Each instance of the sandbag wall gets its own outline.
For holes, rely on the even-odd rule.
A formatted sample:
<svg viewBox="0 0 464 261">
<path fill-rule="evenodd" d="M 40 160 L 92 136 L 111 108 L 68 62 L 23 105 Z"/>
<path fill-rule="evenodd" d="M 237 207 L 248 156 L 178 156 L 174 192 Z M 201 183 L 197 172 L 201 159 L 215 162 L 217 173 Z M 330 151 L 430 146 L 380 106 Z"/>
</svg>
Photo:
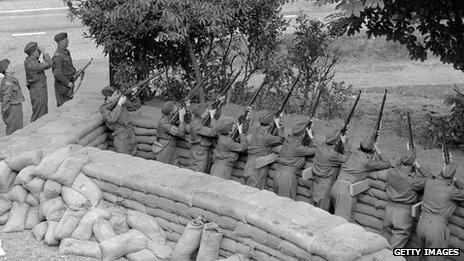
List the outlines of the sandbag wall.
<svg viewBox="0 0 464 261">
<path fill-rule="evenodd" d="M 151 215 L 166 232 L 167 240 L 177 241 L 183 232 L 188 221 L 200 214 L 210 221 L 219 225 L 224 235 L 220 243 L 220 257 L 226 257 L 236 253 L 250 253 L 251 260 L 355 260 L 364 256 L 369 260 L 376 258 L 380 260 L 405 260 L 393 256 L 385 239 L 373 233 L 367 232 L 360 226 L 348 223 L 342 218 L 330 214 L 303 202 L 296 202 L 287 198 L 281 198 L 270 192 L 242 185 L 237 182 L 214 177 L 174 166 L 108 151 L 98 151 L 89 156 L 92 162 L 83 167 L 82 172 L 93 180 L 101 189 L 105 200 Z"/>
<path fill-rule="evenodd" d="M 148 107 L 143 106 L 142 109 L 131 114 L 133 123 L 135 127 L 137 146 L 137 156 L 147 159 L 154 159 L 154 155 L 151 149 L 151 147 L 156 138 L 156 129 L 161 116 L 158 108 Z M 312 181 L 305 180 L 301 179 L 301 171 L 299 174 L 299 181 L 297 191 L 297 200 L 312 204 L 313 202 L 311 196 Z M 179 139 L 176 143 L 179 159 L 178 166 L 183 167 L 187 167 L 189 164 L 189 155 L 190 145 L 187 141 Z M 246 183 L 242 173 L 246 163 L 247 158 L 246 154 L 242 154 L 235 164 L 231 179 L 242 184 Z M 275 163 L 271 167 L 267 182 L 269 191 L 273 191 L 275 171 Z M 223 113 L 228 116 L 230 115 L 228 108 L 233 105 L 229 105 Z M 307 162 L 303 169 L 313 166 L 311 162 Z"/>
<path fill-rule="evenodd" d="M 381 232 L 385 215 L 385 209 L 388 201 L 386 191 L 386 176 L 389 170 L 383 170 L 371 174 L 369 178 L 370 184 L 370 189 L 360 194 L 355 208 L 355 221 L 360 225 L 366 228 L 366 230 L 381 234 Z M 464 249 L 464 203 L 460 201 L 454 213 L 451 217 L 448 225 L 451 233 L 450 240 L 450 247 Z M 411 237 L 409 244 L 412 248 L 417 245 L 415 232 Z M 464 257 L 448 257 L 449 260 L 463 261 Z M 415 230 L 417 222 L 413 228 Z M 416 223 L 419 219 L 415 219 Z"/>
</svg>

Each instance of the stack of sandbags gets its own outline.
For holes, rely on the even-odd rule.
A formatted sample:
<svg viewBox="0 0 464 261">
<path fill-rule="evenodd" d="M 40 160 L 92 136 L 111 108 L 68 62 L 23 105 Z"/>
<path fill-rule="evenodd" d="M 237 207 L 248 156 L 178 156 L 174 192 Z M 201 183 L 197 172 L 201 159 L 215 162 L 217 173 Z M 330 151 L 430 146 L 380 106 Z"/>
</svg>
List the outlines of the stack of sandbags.
<svg viewBox="0 0 464 261">
<path fill-rule="evenodd" d="M 102 197 L 102 192 L 98 186 L 80 171 L 90 161 L 88 154 L 99 149 L 93 148 L 84 148 L 78 144 L 61 148 L 49 154 L 42 158 L 42 152 L 28 152 L 8 158 L 0 163 L 0 176 L 10 179 L 11 174 L 15 176 L 10 190 L 0 198 L 0 210 L 2 223 L 6 223 L 2 232 L 15 232 L 32 229 L 33 233 L 37 240 L 43 240 L 46 245 L 59 245 L 59 254 L 72 254 L 106 260 L 114 260 L 124 256 L 130 260 L 169 260 L 173 246 L 167 244 L 164 232 L 152 217 L 140 212 L 122 210 L 118 207 L 101 201 Z"/>
<path fill-rule="evenodd" d="M 158 123 L 161 116 L 158 108 L 143 106 L 140 110 L 131 113 L 132 123 L 135 128 L 135 137 L 137 144 L 137 149 L 136 156 L 138 156 L 147 159 L 154 159 L 154 155 L 151 149 L 154 141 L 156 141 L 156 138 Z"/>
<path fill-rule="evenodd" d="M 449 226 L 451 237 L 450 235 L 450 240 L 449 247 L 458 248 L 462 250 L 464 249 L 464 202 L 459 202 L 457 207 L 454 213 L 451 217 L 449 221 Z M 454 257 L 454 260 L 460 260 L 460 261 L 464 260 L 463 258 L 459 259 L 458 257 Z"/>
<path fill-rule="evenodd" d="M 358 195 L 357 202 L 354 209 L 355 215 L 355 219 L 357 223 L 369 230 L 376 233 L 381 234 L 381 230 L 383 225 L 383 221 L 385 216 L 385 208 L 387 204 L 386 185 L 386 177 L 388 170 L 381 170 L 383 171 L 372 172 L 368 179 L 370 184 L 370 189 Z"/>
<path fill-rule="evenodd" d="M 77 144 L 82 146 L 95 147 L 102 149 L 107 149 L 108 147 L 108 140 L 111 135 L 105 125 L 99 125 L 99 126 L 92 130 L 80 139 L 79 140 Z"/>
</svg>

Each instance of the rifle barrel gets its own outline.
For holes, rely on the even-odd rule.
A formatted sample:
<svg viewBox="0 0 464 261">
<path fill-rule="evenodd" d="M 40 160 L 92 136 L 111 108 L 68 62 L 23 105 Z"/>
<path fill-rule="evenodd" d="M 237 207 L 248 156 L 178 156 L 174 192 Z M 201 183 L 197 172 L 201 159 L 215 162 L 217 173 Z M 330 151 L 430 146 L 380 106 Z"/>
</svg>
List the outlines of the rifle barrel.
<svg viewBox="0 0 464 261">
<path fill-rule="evenodd" d="M 410 114 L 408 111 L 407 114 L 408 125 L 409 133 L 409 141 L 410 145 L 409 143 L 411 149 L 413 149 L 414 148 L 413 135 L 411 121 Z"/>
<path fill-rule="evenodd" d="M 354 114 L 354 112 L 360 98 L 361 92 L 361 90 L 359 90 L 358 95 L 352 107 L 348 116 L 345 121 L 345 123 L 341 131 L 341 136 L 345 135 L 348 129 L 348 127 L 352 118 Z M 335 146 L 334 149 L 336 152 L 343 153 L 343 145 L 341 140 L 339 140 Z"/>
<path fill-rule="evenodd" d="M 374 131 L 374 139 L 376 142 L 379 135 L 379 129 L 380 131 L 382 117 L 385 103 L 387 94 L 387 90 L 385 90 L 381 106 L 379 114 Z"/>
<path fill-rule="evenodd" d="M 443 150 L 445 162 L 446 164 L 450 164 L 450 160 L 449 149 L 447 143 L 446 132 L 444 124 L 442 124 L 442 128 L 443 142 Z"/>
<path fill-rule="evenodd" d="M 288 101 L 301 76 L 299 73 L 291 88 L 285 97 L 284 100 L 279 108 L 276 112 L 275 116 L 276 118 L 279 117 L 282 112 L 283 112 Z M 272 121 L 270 129 L 270 133 L 273 135 L 276 135 L 276 131 L 277 129 L 274 121 L 273 123 Z"/>
</svg>

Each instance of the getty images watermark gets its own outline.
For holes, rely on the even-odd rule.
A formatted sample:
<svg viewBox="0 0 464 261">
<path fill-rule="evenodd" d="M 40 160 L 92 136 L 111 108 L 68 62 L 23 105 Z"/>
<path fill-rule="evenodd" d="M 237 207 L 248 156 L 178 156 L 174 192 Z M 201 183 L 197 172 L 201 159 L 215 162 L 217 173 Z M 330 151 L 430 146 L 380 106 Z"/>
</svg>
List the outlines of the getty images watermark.
<svg viewBox="0 0 464 261">
<path fill-rule="evenodd" d="M 462 250 L 458 248 L 394 248 L 393 251 L 394 256 L 464 256 L 464 250 Z"/>
</svg>

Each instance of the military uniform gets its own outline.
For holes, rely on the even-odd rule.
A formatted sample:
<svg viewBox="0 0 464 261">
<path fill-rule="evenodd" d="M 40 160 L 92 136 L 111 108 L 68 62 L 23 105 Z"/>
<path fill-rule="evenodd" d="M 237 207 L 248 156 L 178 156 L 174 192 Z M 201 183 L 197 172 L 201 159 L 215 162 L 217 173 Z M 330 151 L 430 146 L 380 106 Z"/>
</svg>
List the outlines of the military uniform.
<svg viewBox="0 0 464 261">
<path fill-rule="evenodd" d="M 305 163 L 306 159 L 305 158 L 310 156 L 314 156 L 316 149 L 313 147 L 307 147 L 303 145 L 302 141 L 304 133 L 306 130 L 306 123 L 304 122 L 296 125 L 292 130 L 292 134 L 287 137 L 283 143 L 281 150 L 277 159 L 277 163 L 276 174 L 274 178 L 274 191 L 277 195 L 290 198 L 296 201 L 296 194 L 298 183 L 297 173 Z"/>
<path fill-rule="evenodd" d="M 248 145 L 248 155 L 247 162 L 244 169 L 243 174 L 246 180 L 246 185 L 247 185 L 261 189 L 267 189 L 267 176 L 269 172 L 269 164 L 258 169 L 255 167 L 256 161 L 259 157 L 268 155 L 273 147 L 283 144 L 283 128 L 279 129 L 279 135 L 275 136 L 269 133 L 269 125 L 273 120 L 274 115 L 271 113 L 266 114 L 262 114 L 259 119 L 260 125 L 252 133 L 250 141 Z"/>
<path fill-rule="evenodd" d="M 126 101 L 122 106 L 118 105 L 112 110 L 108 110 L 108 103 L 103 104 L 100 108 L 100 112 L 104 119 L 106 126 L 114 132 L 112 134 L 114 142 L 114 147 L 116 152 L 126 154 L 135 155 L 137 148 L 137 144 L 135 138 L 135 132 L 134 127 L 131 122 L 129 111 L 137 110 L 141 106 L 137 98 L 134 102 L 130 101 Z"/>
<path fill-rule="evenodd" d="M 48 113 L 48 100 L 47 79 L 45 74 L 45 70 L 52 68 L 53 62 L 49 54 L 44 53 L 43 56 L 44 62 L 40 62 L 38 58 L 30 56 L 30 55 L 38 49 L 37 43 L 32 42 L 25 46 L 25 51 L 29 56 L 25 59 L 24 64 L 26 76 L 26 85 L 28 89 L 29 89 L 32 107 L 31 123 L 38 119 L 42 116 Z"/>
<path fill-rule="evenodd" d="M 246 151 L 247 145 L 246 136 L 242 133 L 240 136 L 240 143 L 236 142 L 231 139 L 229 133 L 232 129 L 234 123 L 232 118 L 224 118 L 219 121 L 217 128 L 218 132 L 220 133 L 217 144 L 214 150 L 214 163 L 211 169 L 211 175 L 219 177 L 226 179 L 230 179 L 233 170 L 233 166 L 234 162 L 238 159 L 238 153 Z"/>
<path fill-rule="evenodd" d="M 189 133 L 189 141 L 191 145 L 190 154 L 190 164 L 188 168 L 194 171 L 201 172 L 205 172 L 207 167 L 208 162 L 210 157 L 210 148 L 212 144 L 212 138 L 217 137 L 217 130 L 213 127 L 217 124 L 215 119 L 211 119 L 211 125 L 212 127 L 203 125 L 201 114 L 205 114 L 208 106 L 207 104 L 198 104 L 191 107 L 191 111 L 194 116 L 190 125 L 186 126 Z"/>
<path fill-rule="evenodd" d="M 464 190 L 460 190 L 452 184 L 452 180 L 457 168 L 456 164 L 449 164 L 441 174 L 441 177 L 437 179 L 430 179 L 426 181 L 422 201 L 420 218 L 417 227 L 417 232 L 419 240 L 419 248 L 447 248 L 449 243 L 450 233 L 448 226 L 449 217 L 453 214 L 456 208 L 456 201 L 464 201 Z M 439 260 L 445 260 L 445 257 L 441 256 L 424 257 L 426 261 Z"/>
<path fill-rule="evenodd" d="M 74 88 L 70 88 L 68 85 L 70 82 L 74 83 L 74 75 L 76 71 L 75 67 L 74 67 L 70 53 L 68 49 L 58 46 L 58 47 L 53 57 L 53 70 L 55 81 L 54 85 L 55 89 L 55 95 L 57 103 L 57 107 L 59 107 L 73 98 Z M 55 36 L 55 41 L 59 42 L 68 36 L 64 33 L 60 33 Z"/>
<path fill-rule="evenodd" d="M 185 125 L 183 121 L 180 121 L 178 126 L 173 125 L 169 122 L 173 112 L 174 112 L 175 106 L 173 102 L 167 102 L 163 107 L 162 111 L 163 115 L 160 120 L 157 130 L 158 143 L 163 147 L 157 149 L 154 143 L 154 149 L 156 160 L 164 163 L 174 165 L 178 164 L 178 160 L 177 149 L 175 142 L 177 137 L 183 137 L 185 134 Z"/>
<path fill-rule="evenodd" d="M 340 131 L 337 130 L 327 135 L 325 143 L 317 147 L 313 161 L 313 165 L 312 169 L 314 180 L 314 184 L 312 190 L 312 194 L 313 200 L 316 206 L 326 211 L 329 211 L 331 206 L 330 195 L 331 189 L 340 172 L 341 166 L 348 158 L 350 152 L 346 150 L 344 154 L 334 151 L 334 145 L 338 143 L 340 139 Z"/>
<path fill-rule="evenodd" d="M 350 185 L 368 178 L 370 172 L 386 169 L 391 167 L 390 163 L 379 154 L 379 159 L 375 159 L 371 153 L 374 145 L 374 140 L 370 137 L 362 141 L 360 150 L 355 151 L 351 150 L 351 154 L 342 166 L 340 173 L 331 190 L 331 198 L 334 203 L 334 214 L 345 218 L 350 222 L 354 222 L 353 210 L 357 200 L 357 196 L 351 196 L 349 192 Z"/>
<path fill-rule="evenodd" d="M 14 76 L 9 74 L 3 71 L 1 72 L 5 74 L 0 87 L 0 93 L 1 111 L 3 120 L 6 124 L 6 135 L 10 135 L 15 131 L 19 129 L 23 128 L 23 115 L 22 104 L 25 100 L 20 87 L 18 80 Z"/>
<path fill-rule="evenodd" d="M 383 234 L 389 241 L 392 248 L 404 248 L 409 239 L 413 225 L 413 218 L 411 214 L 412 206 L 419 201 L 419 192 L 423 190 L 426 180 L 431 177 L 431 174 L 422 168 L 417 169 L 423 176 L 416 175 L 413 171 L 412 165 L 416 159 L 415 151 L 405 151 L 402 156 L 399 164 L 394 168 L 389 170 L 387 174 L 386 186 L 386 190 L 388 201 L 385 211 L 385 216 L 383 224 Z"/>
</svg>

